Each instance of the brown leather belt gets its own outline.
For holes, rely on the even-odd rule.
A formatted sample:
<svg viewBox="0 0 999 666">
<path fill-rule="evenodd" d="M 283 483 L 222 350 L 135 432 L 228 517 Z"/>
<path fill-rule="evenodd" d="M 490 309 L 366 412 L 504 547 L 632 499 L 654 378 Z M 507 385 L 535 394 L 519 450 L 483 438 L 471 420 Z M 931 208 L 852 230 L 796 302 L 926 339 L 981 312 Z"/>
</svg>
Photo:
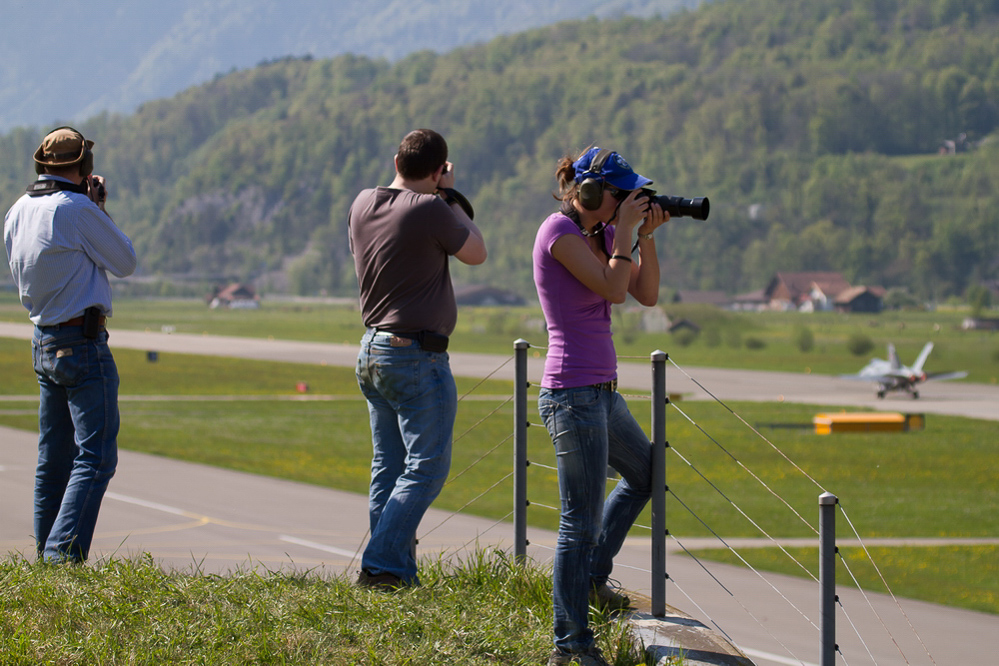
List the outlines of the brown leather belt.
<svg viewBox="0 0 999 666">
<path fill-rule="evenodd" d="M 59 326 L 79 326 L 83 325 L 84 321 L 84 316 L 80 316 L 57 324 Z M 106 323 L 106 316 L 101 315 L 98 320 L 99 327 L 105 327 Z"/>
</svg>

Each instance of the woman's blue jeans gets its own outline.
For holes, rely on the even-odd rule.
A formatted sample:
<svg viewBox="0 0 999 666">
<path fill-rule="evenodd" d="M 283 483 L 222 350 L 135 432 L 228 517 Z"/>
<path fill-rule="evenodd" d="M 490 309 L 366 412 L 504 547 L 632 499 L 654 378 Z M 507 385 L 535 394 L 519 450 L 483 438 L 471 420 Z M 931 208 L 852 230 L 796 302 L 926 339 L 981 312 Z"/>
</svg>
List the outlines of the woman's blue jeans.
<svg viewBox="0 0 999 666">
<path fill-rule="evenodd" d="M 569 389 L 540 389 L 539 412 L 551 436 L 556 453 L 561 505 L 561 512 L 554 566 L 554 631 L 556 647 L 565 652 L 584 652 L 593 644 L 593 635 L 588 626 L 589 590 L 606 582 L 612 570 L 613 562 L 634 522 L 651 496 L 652 449 L 650 441 L 629 411 L 623 397 L 615 391 L 589 386 Z M 622 477 L 605 501 L 605 490 L 609 463 Z"/>
<path fill-rule="evenodd" d="M 117 438 L 120 423 L 118 407 L 119 375 L 107 342 L 108 334 L 102 330 L 96 339 L 84 338 L 81 326 L 36 326 L 32 344 L 33 363 L 40 387 L 39 426 L 39 451 L 34 494 L 34 526 L 38 553 L 40 560 L 81 562 L 87 559 L 103 497 L 117 466 Z"/>
<path fill-rule="evenodd" d="M 370 538 L 362 557 L 362 568 L 372 574 L 392 573 L 410 585 L 418 583 L 415 550 L 416 531 L 425 513 L 442 489 L 450 469 L 452 437 L 457 405 L 457 394 L 447 352 L 426 352 L 414 341 L 409 346 L 393 347 L 388 336 L 375 334 L 370 329 L 362 339 L 356 370 L 358 384 L 368 403 L 373 449 L 369 500 Z"/>
</svg>

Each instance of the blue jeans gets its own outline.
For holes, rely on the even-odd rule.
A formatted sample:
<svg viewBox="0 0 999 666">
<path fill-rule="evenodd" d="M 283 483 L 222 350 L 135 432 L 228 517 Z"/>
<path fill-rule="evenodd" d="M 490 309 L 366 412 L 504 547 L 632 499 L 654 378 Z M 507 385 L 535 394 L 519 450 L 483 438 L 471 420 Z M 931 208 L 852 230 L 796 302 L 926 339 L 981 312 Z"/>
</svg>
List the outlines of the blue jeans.
<svg viewBox="0 0 999 666">
<path fill-rule="evenodd" d="M 590 588 L 605 583 L 612 570 L 613 562 L 634 522 L 651 496 L 652 448 L 650 441 L 629 411 L 623 397 L 616 392 L 594 387 L 581 387 L 568 389 L 540 389 L 539 412 L 552 439 L 556 453 L 561 506 L 561 511 L 553 574 L 554 631 L 556 647 L 565 652 L 585 652 L 593 643 L 593 634 L 588 625 L 588 596 Z M 623 477 L 604 501 L 608 462 Z"/>
<path fill-rule="evenodd" d="M 119 378 L 116 366 L 107 342 L 108 334 L 102 330 L 96 339 L 86 339 L 82 333 L 82 326 L 36 326 L 32 343 L 33 363 L 40 387 L 39 426 L 39 451 L 34 494 L 34 526 L 38 555 L 41 560 L 83 562 L 88 556 L 103 496 L 117 466 L 117 437 L 119 430 L 118 392 Z"/>
<path fill-rule="evenodd" d="M 369 502 L 370 538 L 362 557 L 362 568 L 371 574 L 392 573 L 408 584 L 418 584 L 415 550 L 416 531 L 423 516 L 442 489 L 450 469 L 452 439 L 457 403 L 457 394 L 447 352 L 426 352 L 414 341 L 408 346 L 392 347 L 387 336 L 369 330 L 362 339 L 356 370 L 358 384 L 368 403 L 373 449 Z"/>
</svg>

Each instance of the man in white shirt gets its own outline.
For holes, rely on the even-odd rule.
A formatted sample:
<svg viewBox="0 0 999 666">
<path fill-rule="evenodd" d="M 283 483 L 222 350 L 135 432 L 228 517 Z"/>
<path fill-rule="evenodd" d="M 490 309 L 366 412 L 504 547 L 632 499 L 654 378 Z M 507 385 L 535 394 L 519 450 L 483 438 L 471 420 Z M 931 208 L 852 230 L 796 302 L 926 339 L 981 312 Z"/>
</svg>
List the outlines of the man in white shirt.
<svg viewBox="0 0 999 666">
<path fill-rule="evenodd" d="M 10 269 L 35 330 L 32 343 L 32 357 L 40 388 L 39 427 L 39 454 L 35 480 L 34 527 L 39 560 L 57 562 L 84 562 L 88 555 L 102 499 L 117 465 L 118 403 L 118 372 L 107 342 L 106 318 L 112 314 L 109 272 L 120 278 L 132 274 L 137 264 L 132 243 L 105 212 L 106 180 L 93 174 L 93 144 L 74 129 L 62 126 L 47 135 L 33 156 L 39 177 L 9 211 L 4 220 L 4 241 Z"/>
</svg>

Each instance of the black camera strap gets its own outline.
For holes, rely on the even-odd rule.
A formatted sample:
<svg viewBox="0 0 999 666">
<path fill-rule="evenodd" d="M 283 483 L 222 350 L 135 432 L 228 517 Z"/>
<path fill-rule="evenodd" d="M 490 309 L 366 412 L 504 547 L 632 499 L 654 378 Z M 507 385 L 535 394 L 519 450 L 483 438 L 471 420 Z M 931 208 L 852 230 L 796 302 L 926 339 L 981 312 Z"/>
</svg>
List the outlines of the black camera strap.
<svg viewBox="0 0 999 666">
<path fill-rule="evenodd" d="M 88 186 L 82 183 L 78 185 L 72 183 L 59 180 L 49 179 L 35 181 L 26 188 L 26 194 L 32 197 L 37 197 L 52 194 L 59 191 L 68 191 L 84 195 L 88 194 Z"/>
<path fill-rule="evenodd" d="M 457 203 L 471 220 L 474 220 L 474 210 L 469 200 L 457 190 L 453 188 L 439 188 L 439 191 L 445 195 L 444 199 L 447 204 Z"/>
</svg>

